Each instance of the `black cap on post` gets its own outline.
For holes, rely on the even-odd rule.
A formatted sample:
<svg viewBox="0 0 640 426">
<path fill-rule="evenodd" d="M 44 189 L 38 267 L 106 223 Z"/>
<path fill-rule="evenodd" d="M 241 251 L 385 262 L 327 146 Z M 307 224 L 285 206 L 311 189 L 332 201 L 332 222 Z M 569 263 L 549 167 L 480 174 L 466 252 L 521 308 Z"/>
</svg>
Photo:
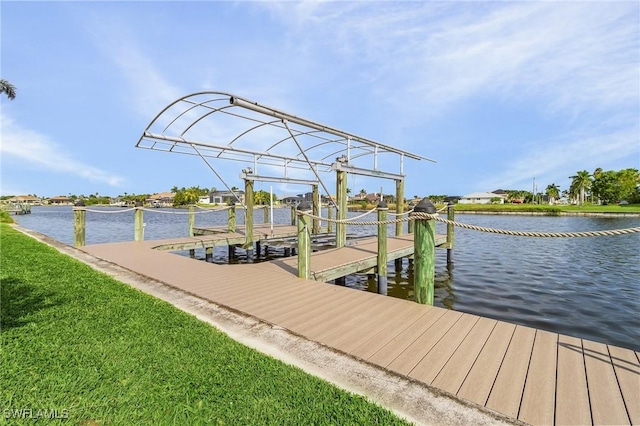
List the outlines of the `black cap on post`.
<svg viewBox="0 0 640 426">
<path fill-rule="evenodd" d="M 310 210 L 312 210 L 312 208 L 311 204 L 307 201 L 303 201 L 297 206 L 297 210 L 305 211 Z"/>
<path fill-rule="evenodd" d="M 75 203 L 75 206 L 80 207 L 84 207 L 85 205 L 84 201 L 81 199 L 79 200 Z"/>
<path fill-rule="evenodd" d="M 433 214 L 437 212 L 437 210 L 434 204 L 427 198 L 423 198 L 415 207 L 413 211 L 418 212 Z"/>
<path fill-rule="evenodd" d="M 136 201 L 135 206 L 138 207 L 142 207 L 143 205 L 144 204 L 140 201 Z"/>
<path fill-rule="evenodd" d="M 387 203 L 383 200 L 381 200 L 378 204 L 377 208 L 388 208 Z"/>
</svg>

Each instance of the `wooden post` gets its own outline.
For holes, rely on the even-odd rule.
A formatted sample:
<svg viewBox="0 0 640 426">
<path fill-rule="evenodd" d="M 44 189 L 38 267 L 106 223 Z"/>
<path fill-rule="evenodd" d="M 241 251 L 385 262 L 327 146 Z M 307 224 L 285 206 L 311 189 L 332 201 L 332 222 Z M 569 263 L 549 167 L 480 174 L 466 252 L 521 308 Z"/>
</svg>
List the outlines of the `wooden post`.
<svg viewBox="0 0 640 426">
<path fill-rule="evenodd" d="M 134 214 L 134 241 L 140 241 L 144 240 L 144 232 L 143 211 L 142 202 L 137 202 L 135 207 Z"/>
<path fill-rule="evenodd" d="M 399 217 L 404 211 L 404 179 L 399 179 L 395 181 L 396 183 L 396 213 Z M 397 222 L 396 224 L 395 235 L 398 236 L 403 234 L 403 230 L 404 222 Z"/>
<path fill-rule="evenodd" d="M 403 213 L 404 209 L 404 179 L 399 179 L 395 181 L 396 183 L 396 213 L 400 219 L 399 215 Z M 394 260 L 394 266 L 396 271 L 401 271 L 403 263 L 402 257 Z M 397 222 L 396 224 L 395 235 L 398 236 L 403 234 L 403 222 Z"/>
<path fill-rule="evenodd" d="M 236 229 L 236 210 L 235 203 L 232 203 L 228 211 L 228 231 L 231 232 L 235 233 Z"/>
<path fill-rule="evenodd" d="M 312 208 L 314 216 L 320 216 L 320 207 L 318 186 L 317 184 L 312 186 Z M 320 223 L 318 219 L 313 219 L 312 232 L 314 234 L 319 234 Z"/>
<path fill-rule="evenodd" d="M 192 237 L 194 236 L 195 218 L 195 206 L 193 205 L 189 205 L 189 236 Z"/>
<path fill-rule="evenodd" d="M 307 216 L 300 214 L 298 217 L 298 223 L 297 227 L 298 233 L 298 278 L 310 279 L 310 253 L 311 255 L 310 232 L 309 221 Z M 308 202 L 304 201 L 297 207 L 300 212 L 308 212 L 312 209 Z"/>
<path fill-rule="evenodd" d="M 86 210 L 85 205 L 83 201 L 79 201 L 73 208 L 74 216 L 74 247 L 80 247 L 85 245 L 85 238 Z"/>
<path fill-rule="evenodd" d="M 296 225 L 296 207 L 293 205 L 291 205 L 291 225 L 294 226 Z"/>
<path fill-rule="evenodd" d="M 433 305 L 434 295 L 435 253 L 435 221 L 432 219 L 424 219 L 420 218 L 416 219 L 414 237 L 414 295 L 416 303 Z M 426 197 L 414 208 L 414 213 L 427 213 L 432 214 L 436 213 L 436 208 Z"/>
<path fill-rule="evenodd" d="M 408 222 L 408 233 L 411 234 L 414 232 L 414 221 L 410 220 Z"/>
<path fill-rule="evenodd" d="M 253 259 L 253 220 L 254 198 L 254 180 L 245 179 L 245 203 L 246 207 L 245 236 L 245 241 L 244 248 L 247 254 L 247 260 L 250 261 Z"/>
<path fill-rule="evenodd" d="M 269 222 L 269 206 L 263 206 L 263 222 L 264 224 L 268 224 Z"/>
<path fill-rule="evenodd" d="M 378 223 L 378 236 L 377 271 L 377 290 L 378 294 L 387 295 L 387 224 Z M 386 202 L 382 199 L 378 205 L 378 222 L 382 222 L 387 220 L 387 214 L 388 210 Z"/>
<path fill-rule="evenodd" d="M 327 221 L 327 232 L 330 233 L 333 231 L 333 222 L 331 221 L 333 218 L 333 207 L 330 205 L 328 205 L 327 210 L 327 214 L 329 221 Z"/>
<path fill-rule="evenodd" d="M 192 237 L 194 236 L 195 218 L 195 206 L 191 204 L 190 206 L 189 204 L 189 236 Z M 195 254 L 195 249 L 190 249 L 189 252 L 190 258 L 195 259 L 196 255 Z"/>
<path fill-rule="evenodd" d="M 346 220 L 347 216 L 347 172 L 343 171 L 337 171 L 337 177 L 336 181 L 337 189 L 336 193 L 338 206 L 336 213 L 336 219 L 341 220 Z M 346 227 L 346 223 L 336 223 L 336 248 L 344 247 L 346 244 L 346 238 L 347 232 Z M 346 286 L 346 277 L 340 277 L 335 280 L 336 285 Z"/>
<path fill-rule="evenodd" d="M 338 170 L 336 182 L 337 190 L 337 203 L 338 205 L 336 215 L 337 220 L 345 220 L 347 217 L 347 172 Z M 336 223 L 336 248 L 344 247 L 346 244 L 346 223 Z"/>
<path fill-rule="evenodd" d="M 213 260 L 213 247 L 206 247 L 205 250 L 205 261 L 208 262 L 212 262 Z"/>
<path fill-rule="evenodd" d="M 447 225 L 447 264 L 449 265 L 453 263 L 452 254 L 453 254 L 454 238 L 454 225 L 449 223 Z M 450 222 L 455 220 L 455 206 L 453 202 L 449 201 L 447 208 L 447 218 Z"/>
</svg>

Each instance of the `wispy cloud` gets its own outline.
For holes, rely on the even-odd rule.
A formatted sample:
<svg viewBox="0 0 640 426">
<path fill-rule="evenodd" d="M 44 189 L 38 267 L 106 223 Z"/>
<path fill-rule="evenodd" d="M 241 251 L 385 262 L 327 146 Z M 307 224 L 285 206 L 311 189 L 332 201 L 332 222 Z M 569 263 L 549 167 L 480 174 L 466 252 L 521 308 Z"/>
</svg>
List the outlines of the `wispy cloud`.
<svg viewBox="0 0 640 426">
<path fill-rule="evenodd" d="M 2 142 L 0 149 L 2 156 L 13 156 L 28 164 L 34 165 L 50 171 L 74 175 L 92 182 L 105 183 L 114 187 L 123 186 L 124 178 L 76 159 L 67 153 L 60 146 L 43 134 L 20 126 L 14 119 L 2 114 L 0 118 L 0 126 L 2 130 Z"/>
<path fill-rule="evenodd" d="M 500 162 L 491 172 L 492 176 L 478 183 L 481 190 L 507 186 L 517 187 L 533 176 L 564 179 L 571 173 L 589 167 L 636 165 L 639 153 L 640 47 L 639 4 L 635 2 L 404 2 L 347 3 L 315 2 L 311 4 L 260 4 L 287 25 L 301 45 L 300 50 L 332 52 L 326 68 L 337 67 L 358 74 L 344 90 L 350 90 L 361 81 L 369 102 L 376 102 L 390 128 L 419 127 L 429 130 L 429 123 L 447 122 L 453 116 L 462 119 L 484 108 L 495 107 L 506 110 L 512 106 L 532 118 L 523 120 L 523 133 L 530 126 L 556 127 L 543 133 L 541 139 L 519 144 L 517 149 L 499 153 Z M 497 158 L 496 147 L 488 143 L 487 154 Z"/>
<path fill-rule="evenodd" d="M 640 37 L 637 23 L 638 5 L 633 2 L 552 2 L 482 3 L 473 7 L 458 3 L 341 3 L 329 2 L 290 6 L 264 4 L 299 34 L 304 51 L 328 46 L 345 61 L 369 64 L 360 73 L 370 81 L 377 83 L 376 89 L 385 100 L 393 101 L 393 94 L 403 94 L 403 102 L 409 101 L 412 110 L 418 105 L 436 106 L 442 111 L 474 96 L 488 94 L 512 101 L 534 98 L 544 103 L 546 109 L 574 114 L 590 110 L 606 110 L 637 103 Z"/>
<path fill-rule="evenodd" d="M 121 94 L 123 101 L 129 108 L 142 117 L 149 118 L 154 116 L 165 106 L 172 101 L 185 94 L 182 90 L 170 82 L 163 74 L 162 69 L 166 68 L 166 64 L 155 64 L 143 50 L 139 35 L 133 31 L 133 23 L 122 19 L 119 15 L 102 10 L 103 13 L 92 13 L 79 17 L 88 35 L 98 49 L 115 68 L 120 74 L 125 83 L 120 87 L 114 89 Z"/>
<path fill-rule="evenodd" d="M 508 189 L 526 187 L 533 177 L 545 177 L 541 184 L 547 185 L 552 183 L 563 184 L 568 178 L 570 173 L 585 169 L 591 172 L 600 166 L 607 170 L 612 162 L 626 158 L 634 158 L 640 160 L 640 147 L 637 140 L 638 134 L 638 129 L 628 129 L 594 136 L 583 134 L 575 134 L 559 137 L 538 145 L 536 149 L 528 152 L 525 156 L 515 159 L 499 173 L 492 173 L 490 178 L 479 181 L 475 187 L 479 190 L 489 190 L 501 187 Z M 539 188 L 542 192 L 545 188 Z"/>
</svg>

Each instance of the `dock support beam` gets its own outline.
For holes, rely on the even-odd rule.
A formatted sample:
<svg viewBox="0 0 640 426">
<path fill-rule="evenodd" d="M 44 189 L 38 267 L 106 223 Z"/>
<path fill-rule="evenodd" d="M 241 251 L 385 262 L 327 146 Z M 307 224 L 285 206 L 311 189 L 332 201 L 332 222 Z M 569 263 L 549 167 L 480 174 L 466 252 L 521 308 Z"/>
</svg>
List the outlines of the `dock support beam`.
<svg viewBox="0 0 640 426">
<path fill-rule="evenodd" d="M 228 231 L 234 233 L 235 233 L 236 229 L 236 210 L 235 203 L 232 202 L 228 211 Z"/>
<path fill-rule="evenodd" d="M 347 173 L 338 169 L 336 182 L 337 192 L 336 190 L 338 205 L 336 215 L 337 220 L 346 220 L 347 216 Z M 336 223 L 336 248 L 340 248 L 346 245 L 346 223 Z"/>
<path fill-rule="evenodd" d="M 387 295 L 387 224 L 379 223 L 387 220 L 387 214 L 388 210 L 386 202 L 382 199 L 378 205 L 378 237 L 377 235 L 378 242 L 377 265 L 377 290 L 378 294 Z"/>
<path fill-rule="evenodd" d="M 435 221 L 431 219 L 416 218 L 414 238 L 414 255 L 415 259 L 414 268 L 414 295 L 416 303 L 433 305 L 434 297 L 435 254 Z M 436 209 L 432 202 L 425 197 L 414 209 L 414 213 L 423 213 L 436 214 Z"/>
<path fill-rule="evenodd" d="M 205 250 L 205 261 L 208 262 L 212 262 L 213 260 L 213 247 L 206 247 Z"/>
<path fill-rule="evenodd" d="M 298 278 L 310 279 L 310 259 L 311 249 L 310 251 L 311 243 L 309 218 L 303 214 L 299 214 L 297 219 L 298 221 L 297 227 L 298 239 Z M 308 213 L 311 211 L 311 207 L 308 202 L 304 201 L 297 207 L 300 212 Z"/>
<path fill-rule="evenodd" d="M 396 183 L 396 213 L 399 217 L 404 211 L 404 179 L 399 179 L 395 181 Z M 396 222 L 395 236 L 399 236 L 403 234 L 403 230 L 404 222 Z"/>
<path fill-rule="evenodd" d="M 320 203 L 319 196 L 318 185 L 312 185 L 312 200 L 313 216 L 320 216 Z M 313 219 L 312 234 L 319 234 L 320 223 L 318 219 Z"/>
<path fill-rule="evenodd" d="M 144 230 L 143 211 L 142 202 L 137 202 L 135 207 L 134 214 L 134 241 L 142 241 L 144 238 Z"/>
<path fill-rule="evenodd" d="M 85 238 L 86 210 L 84 202 L 80 201 L 75 204 L 73 209 L 74 215 L 74 247 L 80 247 L 85 245 Z"/>
<path fill-rule="evenodd" d="M 404 211 L 404 179 L 399 179 L 395 181 L 396 185 L 396 210 L 397 218 L 400 218 L 400 216 Z M 403 230 L 404 222 L 396 222 L 395 236 L 399 236 L 403 234 Z M 402 270 L 402 266 L 403 262 L 402 257 L 394 260 L 394 266 L 396 271 L 399 272 Z"/>
<path fill-rule="evenodd" d="M 254 181 L 249 179 L 245 179 L 245 204 L 246 208 L 245 233 L 245 241 L 244 248 L 246 251 L 248 261 L 253 261 L 253 220 L 254 198 Z"/>
<path fill-rule="evenodd" d="M 453 257 L 452 259 L 453 254 L 454 238 L 454 225 L 448 222 L 447 227 L 447 264 L 449 265 L 453 263 Z M 455 220 L 455 206 L 453 202 L 449 201 L 447 208 L 447 218 L 450 222 Z"/>
<path fill-rule="evenodd" d="M 189 205 L 189 236 L 192 237 L 194 236 L 195 218 L 195 207 L 192 203 L 192 205 Z M 189 250 L 190 258 L 195 258 L 195 249 L 191 249 Z M 205 259 L 206 261 L 206 256 Z"/>
<path fill-rule="evenodd" d="M 189 236 L 192 237 L 194 236 L 195 218 L 195 207 L 192 203 L 190 206 L 189 204 Z"/>
<path fill-rule="evenodd" d="M 333 209 L 331 205 L 328 205 L 327 210 L 327 215 L 329 220 L 327 222 L 327 232 L 330 233 L 333 231 L 333 222 L 331 221 L 333 218 Z"/>
</svg>

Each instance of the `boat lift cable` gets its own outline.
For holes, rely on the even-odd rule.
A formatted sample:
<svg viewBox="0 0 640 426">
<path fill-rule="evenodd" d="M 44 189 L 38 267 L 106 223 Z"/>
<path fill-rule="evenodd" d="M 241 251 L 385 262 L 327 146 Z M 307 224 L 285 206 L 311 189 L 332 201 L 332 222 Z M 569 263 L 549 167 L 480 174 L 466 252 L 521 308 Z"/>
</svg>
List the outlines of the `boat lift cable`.
<svg viewBox="0 0 640 426">
<path fill-rule="evenodd" d="M 316 178 L 323 188 L 326 194 L 335 208 L 339 209 L 337 204 L 333 198 L 322 180 L 319 175 L 316 169 L 312 164 L 301 145 L 300 145 L 295 136 L 288 125 L 287 120 L 283 119 L 282 122 L 291 136 L 293 140 L 299 149 L 305 160 L 309 165 L 314 174 L 315 174 Z"/>
<path fill-rule="evenodd" d="M 192 148 L 202 159 L 210 169 L 218 178 L 224 185 L 242 205 L 243 206 L 245 211 L 246 211 L 246 206 L 242 200 L 235 192 L 232 188 L 230 188 L 220 175 L 211 165 L 206 159 L 194 145 L 195 144 L 190 144 Z"/>
</svg>

